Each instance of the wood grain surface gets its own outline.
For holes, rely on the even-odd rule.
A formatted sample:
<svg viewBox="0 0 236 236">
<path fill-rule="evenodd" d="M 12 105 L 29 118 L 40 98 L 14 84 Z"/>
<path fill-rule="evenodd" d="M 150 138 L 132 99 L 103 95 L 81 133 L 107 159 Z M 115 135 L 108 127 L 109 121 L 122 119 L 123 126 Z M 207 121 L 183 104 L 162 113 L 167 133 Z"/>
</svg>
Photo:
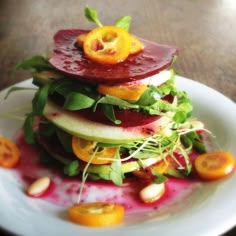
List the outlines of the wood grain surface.
<svg viewBox="0 0 236 236">
<path fill-rule="evenodd" d="M 180 54 L 174 68 L 183 76 L 187 77 L 207 85 L 217 90 L 236 102 L 236 0 L 230 0 L 131 0 L 56 0 L 0 0 L 0 90 L 12 84 L 30 78 L 29 72 L 23 71 L 19 71 L 13 79 L 11 75 L 12 70 L 18 61 L 37 54 L 47 54 L 52 48 L 53 36 L 58 29 L 79 28 L 89 29 L 95 26 L 84 18 L 83 11 L 86 4 L 98 10 L 101 21 L 105 24 L 113 24 L 116 19 L 123 15 L 131 15 L 132 19 L 131 32 L 144 38 L 160 43 L 174 45 L 179 48 Z M 236 228 L 224 235 L 236 235 Z"/>
</svg>

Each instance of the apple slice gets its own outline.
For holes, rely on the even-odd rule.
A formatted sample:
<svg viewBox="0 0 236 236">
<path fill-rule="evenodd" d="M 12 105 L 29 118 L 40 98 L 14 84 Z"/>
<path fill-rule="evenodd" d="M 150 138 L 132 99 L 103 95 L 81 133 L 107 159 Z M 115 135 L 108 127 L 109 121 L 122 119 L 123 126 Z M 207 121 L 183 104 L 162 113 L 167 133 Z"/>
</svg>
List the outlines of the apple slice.
<svg viewBox="0 0 236 236">
<path fill-rule="evenodd" d="M 45 107 L 43 114 L 47 119 L 66 132 L 72 135 L 80 137 L 84 139 L 91 140 L 99 142 L 108 143 L 125 143 L 133 141 L 138 140 L 144 139 L 156 133 L 168 124 L 171 120 L 172 113 L 168 113 L 164 116 L 155 121 L 148 124 L 132 127 L 120 127 L 104 124 L 94 121 L 89 120 L 82 116 L 78 112 L 68 111 L 64 110 L 64 109 L 50 100 L 48 100 Z"/>
</svg>

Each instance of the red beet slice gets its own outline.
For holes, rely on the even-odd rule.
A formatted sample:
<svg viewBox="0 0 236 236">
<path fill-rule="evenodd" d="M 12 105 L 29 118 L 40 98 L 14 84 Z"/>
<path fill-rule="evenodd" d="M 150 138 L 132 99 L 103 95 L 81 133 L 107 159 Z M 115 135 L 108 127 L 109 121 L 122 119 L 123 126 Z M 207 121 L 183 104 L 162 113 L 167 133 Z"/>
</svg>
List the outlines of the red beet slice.
<svg viewBox="0 0 236 236">
<path fill-rule="evenodd" d="M 96 111 L 94 112 L 90 109 L 86 109 L 78 111 L 76 112 L 80 115 L 84 117 L 89 120 L 112 126 L 117 126 L 126 128 L 129 127 L 134 127 L 143 125 L 151 123 L 160 118 L 160 116 L 155 115 L 150 115 L 135 111 L 127 109 L 128 110 L 120 110 L 117 108 L 114 109 L 115 114 L 116 118 L 117 119 L 121 121 L 121 124 L 117 125 L 110 121 L 105 116 L 103 112 L 102 111 L 101 107 L 98 107 Z"/>
<path fill-rule="evenodd" d="M 165 45 L 161 45 L 142 39 L 140 39 L 144 45 L 144 50 L 141 52 L 130 56 L 123 62 L 113 65 L 100 64 L 90 60 L 84 55 L 83 50 L 76 46 L 76 39 L 78 35 L 89 31 L 73 29 L 71 30 L 61 30 L 56 33 L 54 37 L 55 44 L 54 47 L 54 51 L 49 60 L 50 64 L 55 68 L 63 73 L 69 75 L 87 82 L 100 83 L 98 82 L 109 83 L 115 83 L 126 82 L 144 78 L 153 75 L 166 68 L 170 65 L 174 56 L 178 54 L 177 48 Z"/>
</svg>

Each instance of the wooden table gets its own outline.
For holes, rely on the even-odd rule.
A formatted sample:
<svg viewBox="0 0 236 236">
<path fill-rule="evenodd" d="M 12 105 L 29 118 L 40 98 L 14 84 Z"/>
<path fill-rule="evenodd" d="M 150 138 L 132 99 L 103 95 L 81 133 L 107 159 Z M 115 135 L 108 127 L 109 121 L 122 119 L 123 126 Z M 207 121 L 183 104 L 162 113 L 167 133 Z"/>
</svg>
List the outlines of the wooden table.
<svg viewBox="0 0 236 236">
<path fill-rule="evenodd" d="M 68 28 L 83 28 L 87 29 L 93 27 L 93 24 L 87 21 L 83 15 L 83 9 L 86 4 L 98 10 L 101 21 L 105 24 L 112 24 L 119 17 L 123 15 L 131 15 L 132 19 L 131 32 L 145 38 L 159 43 L 175 45 L 179 48 L 180 55 L 175 65 L 176 70 L 183 76 L 193 79 L 209 86 L 217 90 L 230 98 L 236 102 L 236 29 L 235 25 L 236 15 L 236 4 L 234 0 L 184 0 L 180 1 L 176 0 L 138 0 L 134 1 L 120 0 L 103 0 L 99 1 L 93 0 L 84 1 L 80 0 L 43 0 L 39 1 L 21 0 L 0 0 L 0 71 L 1 73 L 0 84 L 1 89 L 30 77 L 29 72 L 19 71 L 15 78 L 10 78 L 11 71 L 18 61 L 36 54 L 44 54 L 51 50 L 53 34 L 59 29 Z M 236 227 L 226 235 L 236 235 Z"/>
</svg>

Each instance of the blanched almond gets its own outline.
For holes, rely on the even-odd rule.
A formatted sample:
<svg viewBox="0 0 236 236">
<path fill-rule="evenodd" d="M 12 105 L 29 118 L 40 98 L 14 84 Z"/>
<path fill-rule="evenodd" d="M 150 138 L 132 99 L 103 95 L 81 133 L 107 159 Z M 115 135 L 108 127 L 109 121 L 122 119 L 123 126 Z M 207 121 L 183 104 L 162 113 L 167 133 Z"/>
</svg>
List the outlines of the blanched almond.
<svg viewBox="0 0 236 236">
<path fill-rule="evenodd" d="M 146 203 L 151 203 L 157 200 L 162 197 L 165 191 L 165 187 L 164 183 L 159 184 L 153 183 L 145 187 L 140 191 L 139 195 L 142 201 Z"/>
<path fill-rule="evenodd" d="M 27 190 L 27 194 L 29 194 L 31 196 L 36 196 L 40 195 L 47 190 L 50 184 L 50 178 L 46 176 L 42 177 L 36 180 L 29 186 Z"/>
</svg>

